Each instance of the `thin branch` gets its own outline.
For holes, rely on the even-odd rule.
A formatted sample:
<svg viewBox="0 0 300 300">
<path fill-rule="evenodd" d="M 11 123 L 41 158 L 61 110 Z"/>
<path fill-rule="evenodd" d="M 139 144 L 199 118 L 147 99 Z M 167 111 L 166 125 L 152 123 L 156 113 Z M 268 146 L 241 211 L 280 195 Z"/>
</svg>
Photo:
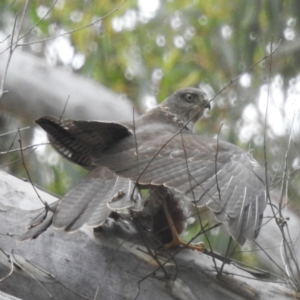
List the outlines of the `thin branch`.
<svg viewBox="0 0 300 300">
<path fill-rule="evenodd" d="M 19 140 L 21 152 L 22 162 L 27 175 L 28 179 L 30 182 L 35 192 L 39 199 L 43 204 L 45 207 L 46 211 L 50 210 L 49 209 L 49 206 L 47 202 L 43 201 L 38 192 L 35 186 L 34 185 L 32 180 L 25 163 L 23 152 L 21 137 L 21 132 L 19 132 L 19 136 L 20 138 Z"/>
<path fill-rule="evenodd" d="M 217 273 L 218 273 L 217 276 L 221 276 L 223 271 L 223 269 L 226 263 L 228 263 L 228 258 L 229 260 L 232 253 L 229 255 L 230 248 L 232 241 L 232 237 L 230 236 L 227 247 L 226 251 L 225 258 L 219 270 L 216 269 Z"/>
<path fill-rule="evenodd" d="M 219 146 L 219 142 L 221 130 L 223 126 L 223 122 L 219 128 L 217 136 L 217 147 L 215 157 L 215 170 L 216 182 L 218 194 L 218 196 L 221 203 L 222 196 L 221 198 L 221 192 L 218 179 L 218 168 L 217 161 L 218 163 Z M 220 213 L 222 213 L 222 212 L 226 206 L 226 202 L 223 207 L 219 207 L 222 209 Z"/>
<path fill-rule="evenodd" d="M 183 150 L 184 150 L 186 166 L 189 180 L 190 188 L 193 196 L 193 200 L 194 204 L 197 209 L 198 220 L 202 231 L 204 229 L 201 217 L 200 216 L 200 212 L 199 214 L 198 209 L 194 193 L 194 189 L 193 189 L 191 181 L 191 176 L 193 179 L 189 170 L 188 160 L 186 150 L 184 145 L 184 141 L 183 136 L 181 131 L 181 137 Z M 204 231 L 204 235 L 208 243 L 210 249 L 213 254 L 213 249 L 208 237 L 206 233 Z M 215 259 L 214 256 L 212 256 L 213 262 L 215 266 L 216 270 L 217 270 L 217 264 Z M 190 243 L 192 241 L 191 239 Z"/>
<path fill-rule="evenodd" d="M 292 261 L 296 268 L 297 272 L 297 277 L 300 278 L 300 271 L 299 264 L 295 250 L 294 246 L 291 242 L 291 236 L 287 239 L 283 228 L 286 228 L 289 235 L 288 227 L 286 223 L 282 224 L 277 222 L 282 234 L 283 239 L 282 246 L 282 259 L 286 269 L 288 276 L 291 277 L 292 270 L 291 261 Z M 287 164 L 288 154 L 290 149 L 292 134 L 292 129 L 294 121 L 295 115 L 294 114 L 290 130 L 288 143 L 287 148 L 285 154 L 285 162 L 283 178 L 282 182 L 281 195 L 279 203 L 279 212 L 280 220 L 285 220 L 285 219 L 282 213 L 283 208 L 282 203 L 283 203 L 284 193 L 286 194 L 286 199 L 288 196 L 287 192 L 288 184 L 288 177 L 289 177 L 288 173 Z"/>
<path fill-rule="evenodd" d="M 267 99 L 265 116 L 264 125 L 264 151 L 265 171 L 266 193 L 266 197 L 271 205 L 271 209 L 277 225 L 281 233 L 282 239 L 282 259 L 287 271 L 288 272 L 283 272 L 287 277 L 292 284 L 299 289 L 297 282 L 292 279 L 290 275 L 291 268 L 290 263 L 286 260 L 289 255 L 290 257 L 296 267 L 298 275 L 300 275 L 300 271 L 296 256 L 294 255 L 295 251 L 291 243 L 287 238 L 285 234 L 284 227 L 287 226 L 286 222 L 282 221 L 284 218 L 282 214 L 282 204 L 285 187 L 288 183 L 287 182 L 287 160 L 288 152 L 290 148 L 291 138 L 291 126 L 288 145 L 287 150 L 285 154 L 285 160 L 284 175 L 282 180 L 281 197 L 279 204 L 279 210 L 278 208 L 279 217 L 280 218 L 276 217 L 275 207 L 272 203 L 269 191 L 268 184 L 268 171 L 267 148 L 267 135 L 266 137 L 267 127 L 268 112 L 270 93 L 270 84 L 272 73 L 272 56 L 271 54 L 270 59 L 268 79 L 269 81 L 267 93 Z M 274 53 L 273 50 L 273 36 L 271 41 L 271 45 L 270 54 Z"/>
<path fill-rule="evenodd" d="M 9 53 L 2 78 L 0 84 L 0 98 L 9 91 L 4 90 L 5 81 L 7 76 L 8 70 L 13 53 L 16 48 L 22 46 L 30 45 L 43 42 L 49 40 L 54 39 L 58 37 L 70 34 L 75 32 L 92 26 L 101 21 L 108 16 L 112 14 L 120 8 L 126 1 L 126 0 L 111 11 L 95 21 L 86 25 L 58 35 L 53 37 L 51 37 L 37 41 L 26 43 L 18 43 L 23 38 L 29 33 L 46 17 L 56 4 L 58 0 L 55 1 L 44 16 L 24 34 L 21 37 L 21 31 L 23 24 L 28 5 L 29 1 L 30 0 L 26 0 L 23 10 L 21 18 L 20 26 L 18 31 L 16 40 L 14 43 L 15 29 L 16 31 L 17 14 L 15 17 L 12 33 L 10 36 L 11 39 L 10 46 L 2 51 L 1 54 L 9 50 Z"/>
<path fill-rule="evenodd" d="M 13 274 L 14 269 L 14 265 L 13 260 L 10 254 L 8 257 L 10 259 L 8 259 L 10 262 L 11 267 L 9 273 L 7 275 L 0 279 L 0 282 L 2 282 Z M 0 250 L 7 256 L 7 255 L 1 248 Z"/>
<path fill-rule="evenodd" d="M 5 7 L 3 9 L 0 13 L 0 16 L 14 4 L 16 0 L 13 0 L 12 2 Z"/>
<path fill-rule="evenodd" d="M 226 89 L 240 78 L 243 74 L 248 72 L 248 71 L 252 69 L 256 66 L 258 65 L 263 61 L 270 57 L 276 52 L 279 47 L 281 43 L 281 41 L 280 39 L 277 46 L 273 51 L 272 46 L 270 53 L 266 55 L 256 62 L 254 63 L 250 66 L 244 70 L 245 71 L 241 73 L 232 79 L 220 90 L 216 93 L 210 101 L 210 102 L 212 101 Z"/>
<path fill-rule="evenodd" d="M 70 95 L 68 95 L 67 99 L 65 104 L 61 115 L 59 119 L 59 123 L 60 125 L 64 114 L 69 101 Z"/>
<path fill-rule="evenodd" d="M 16 14 L 14 22 L 11 36 L 11 40 L 10 45 L 8 49 L 9 49 L 9 54 L 5 67 L 3 76 L 1 80 L 0 87 L 0 98 L 6 93 L 9 91 L 4 90 L 4 88 L 6 77 L 8 72 L 8 68 L 13 54 L 14 49 L 13 46 L 13 42 L 16 25 L 17 20 L 17 16 Z"/>
<path fill-rule="evenodd" d="M 31 148 L 35 148 L 34 150 L 38 147 L 40 146 L 49 145 L 51 144 L 48 142 L 44 142 L 42 143 L 36 144 L 25 146 L 27 147 L 18 148 L 5 151 L 1 152 L 0 151 L 0 155 L 5 155 L 11 153 L 23 151 Z"/>
<path fill-rule="evenodd" d="M 23 10 L 22 14 L 19 28 L 17 36 L 17 42 L 19 41 L 21 32 L 25 17 L 25 15 L 27 11 L 29 0 L 26 0 Z"/>
<path fill-rule="evenodd" d="M 19 33 L 18 38 L 16 42 L 16 46 L 21 46 L 18 42 L 31 32 L 34 28 L 38 26 L 49 14 L 55 6 L 57 4 L 58 0 L 54 0 L 56 1 L 53 1 L 53 3 L 46 12 L 44 16 L 39 19 L 32 27 L 31 25 L 31 28 L 21 36 L 20 35 Z M 21 31 L 21 28 L 20 29 Z"/>
<path fill-rule="evenodd" d="M 10 33 L 8 36 L 1 41 L 0 40 L 0 44 L 3 43 L 11 37 Z"/>
<path fill-rule="evenodd" d="M 18 161 L 22 160 L 22 157 L 19 158 L 14 160 L 8 163 L 6 163 L 0 166 L 2 168 L 6 167 L 13 164 L 14 163 L 18 162 Z M 23 154 L 23 158 L 27 157 L 29 155 L 34 152 L 37 148 L 33 148 L 32 150 L 25 154 Z"/>
<path fill-rule="evenodd" d="M 30 126 L 26 126 L 28 127 L 24 127 L 16 130 L 11 131 L 1 134 L 0 133 L 0 137 L 8 135 L 14 133 L 18 133 L 20 131 L 26 130 L 30 128 Z"/>
<path fill-rule="evenodd" d="M 15 18 L 12 31 L 11 38 L 10 46 L 8 47 L 9 51 L 9 55 L 6 63 L 4 73 L 1 81 L 0 88 L 0 98 L 6 93 L 9 91 L 4 91 L 4 87 L 6 78 L 7 77 L 8 69 L 14 50 L 16 49 L 19 38 L 22 28 L 24 20 L 28 5 L 29 1 L 30 0 L 26 0 L 23 10 L 21 18 L 20 25 L 19 29 L 17 33 L 17 37 L 16 42 L 14 42 L 15 32 L 16 30 L 17 16 L 16 14 Z"/>
<path fill-rule="evenodd" d="M 39 286 L 41 286 L 43 290 L 47 293 L 50 298 L 53 298 L 52 295 L 42 283 L 30 272 L 23 267 L 21 263 L 19 263 L 13 253 L 12 252 L 13 263 L 21 269 L 31 277 L 37 282 Z"/>
<path fill-rule="evenodd" d="M 281 268 L 272 257 L 272 256 L 267 253 L 264 248 L 261 247 L 257 241 L 253 240 L 253 241 L 260 249 L 269 259 L 283 274 L 286 274 L 284 270 L 284 269 Z"/>
<path fill-rule="evenodd" d="M 14 145 L 16 139 L 18 136 L 19 132 L 20 131 L 16 132 L 10 146 L 9 147 L 7 151 L 10 151 Z"/>
<path fill-rule="evenodd" d="M 269 193 L 268 182 L 269 181 L 268 178 L 269 178 L 268 173 L 268 169 L 267 150 L 267 123 L 269 106 L 270 90 L 270 84 L 272 72 L 272 55 L 270 57 L 270 64 L 268 80 L 269 80 L 268 88 L 267 93 L 267 100 L 265 113 L 264 126 L 264 143 L 263 148 L 265 167 L 265 172 L 266 192 L 266 197 L 271 205 L 271 209 L 274 216 L 275 216 L 274 206 L 272 204 L 271 198 Z M 271 45 L 271 49 L 270 54 L 274 54 L 273 53 L 273 38 L 272 36 Z M 278 48 L 277 46 L 276 50 Z"/>
<path fill-rule="evenodd" d="M 134 115 L 135 111 L 133 106 L 133 112 L 132 110 L 133 118 L 133 132 L 135 144 L 136 153 L 137 161 L 137 174 L 139 174 L 139 155 L 137 139 L 136 134 L 136 130 L 135 117 L 135 113 Z M 132 199 L 134 198 L 134 194 L 135 190 L 136 189 L 138 184 L 138 180 L 136 180 L 135 185 L 132 191 L 131 198 Z"/>
<path fill-rule="evenodd" d="M 29 42 L 27 43 L 21 43 L 16 45 L 19 46 L 26 46 L 34 44 L 40 43 L 54 39 L 60 37 L 71 34 L 78 31 L 88 28 L 96 24 L 104 19 L 115 12 L 120 9 L 120 7 L 124 5 L 125 1 L 126 2 L 128 1 L 126 0 L 119 5 L 115 8 L 100 18 L 99 18 L 93 22 L 66 32 L 64 32 L 55 36 L 51 37 L 50 37 L 36 41 Z"/>
<path fill-rule="evenodd" d="M 67 286 L 59 280 L 53 275 L 47 271 L 46 271 L 37 265 L 26 259 L 24 260 L 29 264 L 30 264 L 46 275 L 48 276 L 52 279 L 57 283 L 61 285 L 68 290 L 77 295 L 85 299 L 89 300 L 91 299 L 73 290 Z"/>
</svg>

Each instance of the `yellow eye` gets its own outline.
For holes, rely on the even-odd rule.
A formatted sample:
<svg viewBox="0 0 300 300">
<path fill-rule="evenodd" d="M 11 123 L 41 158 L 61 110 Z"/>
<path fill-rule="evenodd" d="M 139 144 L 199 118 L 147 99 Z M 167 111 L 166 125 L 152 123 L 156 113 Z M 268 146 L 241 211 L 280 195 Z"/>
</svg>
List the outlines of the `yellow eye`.
<svg viewBox="0 0 300 300">
<path fill-rule="evenodd" d="M 189 102 L 192 102 L 194 99 L 194 95 L 193 95 L 189 93 L 188 92 L 185 96 L 185 100 Z"/>
</svg>

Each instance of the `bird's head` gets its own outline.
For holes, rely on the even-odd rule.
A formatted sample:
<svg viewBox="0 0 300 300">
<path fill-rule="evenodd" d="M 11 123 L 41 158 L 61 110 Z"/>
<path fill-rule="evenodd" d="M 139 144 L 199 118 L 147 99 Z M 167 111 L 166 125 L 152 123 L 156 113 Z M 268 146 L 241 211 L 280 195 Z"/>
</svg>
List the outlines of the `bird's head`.
<svg viewBox="0 0 300 300">
<path fill-rule="evenodd" d="M 210 103 L 207 96 L 203 90 L 195 88 L 185 88 L 177 91 L 172 94 L 159 105 L 170 114 L 174 115 L 174 122 L 178 122 L 180 124 L 185 124 L 189 122 L 186 126 L 190 129 L 192 129 L 194 125 L 202 116 L 206 108 L 210 109 Z"/>
</svg>

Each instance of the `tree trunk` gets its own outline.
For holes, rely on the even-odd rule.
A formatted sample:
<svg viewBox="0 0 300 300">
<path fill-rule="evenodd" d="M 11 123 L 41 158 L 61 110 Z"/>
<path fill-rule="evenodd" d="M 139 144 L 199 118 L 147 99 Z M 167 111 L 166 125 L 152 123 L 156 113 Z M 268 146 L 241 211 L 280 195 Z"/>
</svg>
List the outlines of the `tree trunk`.
<svg viewBox="0 0 300 300">
<path fill-rule="evenodd" d="M 63 118 L 90 120 L 108 120 L 112 121 L 132 119 L 132 106 L 129 100 L 124 96 L 117 94 L 100 84 L 92 80 L 71 72 L 61 67 L 53 67 L 48 65 L 45 60 L 24 51 L 14 51 L 9 67 L 4 88 L 8 93 L 4 94 L 0 102 L 0 109 L 4 109 L 29 120 L 35 119 L 44 115 L 51 115 L 59 118 L 62 114 L 68 98 L 69 100 L 65 110 Z M 0 56 L 0 78 L 2 79 L 7 61 L 7 52 Z"/>
<path fill-rule="evenodd" d="M 76 233 L 72 234 L 49 229 L 35 240 L 22 244 L 16 244 L 17 236 L 23 233 L 30 218 L 36 214 L 31 209 L 42 206 L 30 183 L 12 176 L 0 170 L 0 203 L 1 213 L 0 226 L 1 230 L 0 241 L 1 248 L 0 255 L 0 278 L 7 276 L 0 284 L 0 289 L 5 293 L 24 299 L 49 299 L 51 294 L 54 299 L 104 299 L 109 300 L 130 299 L 209 299 L 292 299 L 292 292 L 284 285 L 261 281 L 244 271 L 232 265 L 226 265 L 221 276 L 217 278 L 214 263 L 210 256 L 187 249 L 179 248 L 158 252 L 161 262 L 169 261 L 163 268 L 159 268 L 157 262 L 149 255 L 142 238 L 135 230 L 132 224 L 111 220 L 101 230 L 95 234 L 91 228 L 84 227 Z M 37 190 L 42 199 L 50 203 L 57 199 L 43 191 Z M 216 259 L 216 264 L 220 267 L 222 262 Z"/>
</svg>

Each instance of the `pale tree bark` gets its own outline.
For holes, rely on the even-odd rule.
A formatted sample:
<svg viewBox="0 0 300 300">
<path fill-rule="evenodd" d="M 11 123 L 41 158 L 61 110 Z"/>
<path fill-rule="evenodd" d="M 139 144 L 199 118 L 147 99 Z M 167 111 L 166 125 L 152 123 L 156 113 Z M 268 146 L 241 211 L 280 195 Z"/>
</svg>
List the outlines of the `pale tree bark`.
<svg viewBox="0 0 300 300">
<path fill-rule="evenodd" d="M 0 109 L 6 110 L 29 120 L 32 120 L 44 115 L 51 115 L 56 117 L 60 117 L 63 111 L 68 98 L 69 100 L 63 117 L 74 119 L 105 120 L 123 120 L 132 118 L 132 106 L 130 102 L 126 97 L 113 92 L 102 85 L 92 80 L 71 72 L 61 67 L 52 67 L 47 64 L 45 60 L 27 52 L 15 50 L 11 60 L 6 78 L 4 89 L 8 91 L 0 100 Z M 2 79 L 8 54 L 6 53 L 0 55 L 0 77 Z"/>
<path fill-rule="evenodd" d="M 24 232 L 28 220 L 37 213 L 32 211 L 33 208 L 42 206 L 30 183 L 12 176 L 0 170 L 0 204 L 1 212 L 0 227 L 1 231 L 0 240 L 1 249 L 0 254 L 0 278 L 4 279 L 0 284 L 0 288 L 3 292 L 22 299 L 50 299 L 50 295 L 55 299 L 110 299 L 114 300 L 123 299 L 209 299 L 292 299 L 293 292 L 285 285 L 262 281 L 232 265 L 226 265 L 220 278 L 216 277 L 215 267 L 212 258 L 204 254 L 187 249 L 172 249 L 168 252 L 163 251 L 159 252 L 162 263 L 172 255 L 176 255 L 164 267 L 164 271 L 160 269 L 156 261 L 149 255 L 141 237 L 131 224 L 111 220 L 100 232 L 94 234 L 92 229 L 85 227 L 77 233 L 71 234 L 54 230 L 50 228 L 35 240 L 22 244 L 16 244 L 17 236 Z M 42 191 L 38 190 L 40 197 L 47 202 L 54 202 L 56 198 Z M 221 261 L 216 260 L 217 266 L 221 266 Z"/>
</svg>

